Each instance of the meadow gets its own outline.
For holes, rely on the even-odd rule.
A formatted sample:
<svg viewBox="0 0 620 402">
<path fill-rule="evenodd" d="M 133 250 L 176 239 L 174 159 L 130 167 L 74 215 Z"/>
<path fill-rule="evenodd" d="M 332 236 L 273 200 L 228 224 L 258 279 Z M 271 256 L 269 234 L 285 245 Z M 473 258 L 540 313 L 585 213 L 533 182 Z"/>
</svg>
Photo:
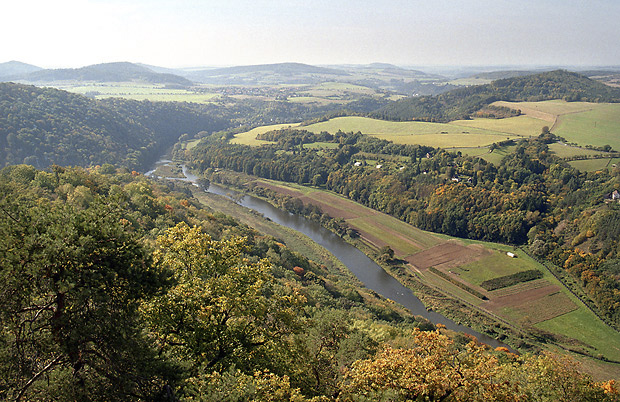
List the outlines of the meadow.
<svg viewBox="0 0 620 402">
<path fill-rule="evenodd" d="M 526 137 L 531 137 L 539 135 L 541 133 L 544 126 L 548 126 L 548 122 L 537 118 L 524 115 L 500 119 L 480 118 L 475 118 L 471 120 L 458 120 L 448 123 L 454 125 L 473 128 L 478 128 L 491 131 L 523 136 Z"/>
<path fill-rule="evenodd" d="M 74 86 L 58 86 L 59 89 L 90 96 L 99 99 L 114 97 L 118 97 L 135 100 L 167 101 L 203 103 L 208 103 L 214 101 L 219 95 L 215 93 L 207 93 L 199 92 L 183 89 L 177 89 L 167 88 L 161 85 L 152 85 L 132 83 L 95 83 L 97 84 Z"/>
<path fill-rule="evenodd" d="M 454 147 L 480 147 L 508 139 L 517 139 L 521 136 L 477 127 L 468 127 L 451 124 L 420 122 L 396 122 L 353 116 L 336 118 L 302 127 L 306 130 L 317 133 L 324 131 L 334 133 L 340 130 L 346 132 L 359 132 L 379 138 L 401 144 L 419 144 L 443 148 Z"/>
<path fill-rule="evenodd" d="M 601 147 L 605 145 L 610 145 L 615 151 L 620 151 L 620 104 L 598 104 L 591 110 L 585 111 L 578 113 L 566 114 L 560 115 L 556 124 L 553 128 L 554 133 L 567 139 L 567 141 L 576 143 L 582 145 L 592 145 L 596 147 Z"/>
<path fill-rule="evenodd" d="M 262 134 L 273 130 L 277 130 L 290 127 L 295 127 L 297 124 L 275 124 L 277 125 L 260 126 L 246 132 L 240 133 L 235 135 L 233 139 L 230 140 L 230 143 L 254 146 L 259 146 L 265 144 L 272 143 L 268 141 L 259 140 L 255 139 L 258 134 Z"/>
</svg>

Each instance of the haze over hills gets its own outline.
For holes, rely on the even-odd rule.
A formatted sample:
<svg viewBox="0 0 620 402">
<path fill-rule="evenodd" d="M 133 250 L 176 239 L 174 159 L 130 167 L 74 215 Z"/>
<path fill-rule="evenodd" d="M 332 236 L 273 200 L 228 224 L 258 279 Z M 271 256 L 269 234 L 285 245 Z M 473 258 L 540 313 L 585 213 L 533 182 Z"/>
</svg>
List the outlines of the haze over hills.
<svg viewBox="0 0 620 402">
<path fill-rule="evenodd" d="M 17 61 L 8 61 L 10 62 L 0 63 L 0 80 L 2 80 L 6 77 L 11 77 L 23 75 L 42 70 L 42 68 L 36 66 L 21 62 Z"/>
<path fill-rule="evenodd" d="M 40 82 L 70 81 L 117 82 L 140 81 L 151 83 L 164 84 L 173 84 L 189 86 L 192 82 L 182 77 L 172 74 L 157 73 L 148 68 L 127 62 L 115 62 L 94 65 L 73 69 L 68 68 L 64 69 L 40 69 L 28 72 L 23 70 L 15 75 L 2 77 L 4 81 L 11 80 L 18 80 L 35 83 Z"/>
</svg>

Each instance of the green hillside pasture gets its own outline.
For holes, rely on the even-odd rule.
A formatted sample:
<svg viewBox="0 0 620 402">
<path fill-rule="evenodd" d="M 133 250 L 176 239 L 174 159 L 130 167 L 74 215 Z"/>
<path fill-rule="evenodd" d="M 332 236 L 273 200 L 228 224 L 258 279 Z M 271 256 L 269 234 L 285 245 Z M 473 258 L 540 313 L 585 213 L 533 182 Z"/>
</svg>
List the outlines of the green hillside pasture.
<svg viewBox="0 0 620 402">
<path fill-rule="evenodd" d="M 602 170 L 606 168 L 611 168 L 613 164 L 620 164 L 620 158 L 614 158 L 610 159 L 607 158 L 603 159 L 596 159 L 582 160 L 570 161 L 569 164 L 573 167 L 581 171 L 585 172 L 594 171 L 598 171 Z"/>
<path fill-rule="evenodd" d="M 256 137 L 259 134 L 265 133 L 269 131 L 292 127 L 297 126 L 294 124 L 275 124 L 277 125 L 260 126 L 246 132 L 240 133 L 235 135 L 233 139 L 230 140 L 230 143 L 234 144 L 238 144 L 254 146 L 258 146 L 271 143 L 270 141 L 257 140 Z"/>
<path fill-rule="evenodd" d="M 568 102 L 561 100 L 547 100 L 549 101 L 531 102 L 513 102 L 499 101 L 494 103 L 492 105 L 510 107 L 508 108 L 521 110 L 524 114 L 551 122 L 557 117 L 565 114 L 582 112 L 590 110 L 602 104 L 586 102 Z"/>
<path fill-rule="evenodd" d="M 558 121 L 553 130 L 554 133 L 567 139 L 567 141 L 576 143 L 582 145 L 591 145 L 599 147 L 605 145 L 609 145 L 615 150 L 620 151 L 620 104 L 594 104 L 593 109 L 585 112 L 562 115 L 558 119 Z"/>
<path fill-rule="evenodd" d="M 525 136 L 523 137 L 537 136 L 542 132 L 542 128 L 549 125 L 548 122 L 540 119 L 524 115 L 500 119 L 476 118 L 472 120 L 459 120 L 448 123 L 454 125 L 487 130 L 504 133 Z"/>
<path fill-rule="evenodd" d="M 550 332 L 556 333 L 560 333 L 583 342 L 590 345 L 596 349 L 595 355 L 600 354 L 611 360 L 620 361 L 620 333 L 605 325 L 589 310 L 580 303 L 576 302 L 579 307 L 577 310 L 561 315 L 549 320 L 536 324 L 537 327 Z"/>
<path fill-rule="evenodd" d="M 166 101 L 205 103 L 211 102 L 220 95 L 213 93 L 200 93 L 182 89 L 172 89 L 159 85 L 144 85 L 132 83 L 111 83 L 109 84 L 100 83 L 91 85 L 58 87 L 71 92 L 93 96 L 98 99 L 117 97 L 135 100 Z"/>
<path fill-rule="evenodd" d="M 602 152 L 590 149 L 578 147 L 575 147 L 560 143 L 554 143 L 549 145 L 549 150 L 558 156 L 562 158 L 578 156 L 586 156 L 590 157 L 596 155 L 601 155 Z"/>
<path fill-rule="evenodd" d="M 529 258 L 522 252 L 516 252 L 518 258 L 511 258 L 504 252 L 494 250 L 491 254 L 479 260 L 459 267 L 452 270 L 457 273 L 462 278 L 472 284 L 480 286 L 484 281 L 500 277 L 514 274 L 518 272 L 534 269 L 539 269 L 539 264 Z"/>
<path fill-rule="evenodd" d="M 419 122 L 396 122 L 360 117 L 341 117 L 303 127 L 308 131 L 319 133 L 323 131 L 334 133 L 340 130 L 346 132 L 359 132 L 379 138 L 401 144 L 419 144 L 442 148 L 457 147 L 474 147 L 485 146 L 508 139 L 519 139 L 519 136 L 485 129 L 465 127 L 450 124 Z"/>
</svg>

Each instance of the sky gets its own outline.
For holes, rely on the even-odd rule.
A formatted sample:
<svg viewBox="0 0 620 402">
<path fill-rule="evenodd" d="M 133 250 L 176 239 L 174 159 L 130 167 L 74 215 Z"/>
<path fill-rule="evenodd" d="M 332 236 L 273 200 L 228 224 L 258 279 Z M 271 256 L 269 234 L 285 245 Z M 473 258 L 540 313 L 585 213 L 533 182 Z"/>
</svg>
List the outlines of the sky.
<svg viewBox="0 0 620 402">
<path fill-rule="evenodd" d="M 2 0 L 0 29 L 0 63 L 15 60 L 47 68 L 79 67 L 106 62 L 127 61 L 175 68 L 184 67 L 244 65 L 289 62 L 297 62 L 318 65 L 384 62 L 404 66 L 479 66 L 483 65 L 566 66 L 599 66 L 620 65 L 620 1 L 616 0 L 380 0 Z"/>
</svg>

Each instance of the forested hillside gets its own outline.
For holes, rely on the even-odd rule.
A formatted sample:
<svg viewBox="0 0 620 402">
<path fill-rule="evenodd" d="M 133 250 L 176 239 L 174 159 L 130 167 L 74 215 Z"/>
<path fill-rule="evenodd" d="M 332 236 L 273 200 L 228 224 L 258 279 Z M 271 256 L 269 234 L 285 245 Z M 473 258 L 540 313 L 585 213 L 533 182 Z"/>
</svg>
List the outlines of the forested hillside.
<svg viewBox="0 0 620 402">
<path fill-rule="evenodd" d="M 534 75 L 496 80 L 489 84 L 457 89 L 435 96 L 410 97 L 395 102 L 373 113 L 372 117 L 399 121 L 414 120 L 444 122 L 461 119 L 468 119 L 476 111 L 496 101 L 538 101 L 556 99 L 563 99 L 569 101 L 608 102 L 620 102 L 620 89 L 611 87 L 578 74 L 562 70 L 558 70 Z"/>
<path fill-rule="evenodd" d="M 319 264 L 289 250 L 284 244 L 201 207 L 186 186 L 154 183 L 137 174 L 118 174 L 110 164 L 91 170 L 56 167 L 44 172 L 22 164 L 0 171 L 0 399 L 39 401 L 239 400 L 348 401 L 381 400 L 478 401 L 619 400 L 614 382 L 597 383 L 577 370 L 572 362 L 552 354 L 517 356 L 503 349 L 491 350 L 471 339 L 401 313 L 368 292 L 356 289 Z"/>
<path fill-rule="evenodd" d="M 222 119 L 219 108 L 215 106 L 173 103 L 159 103 L 130 101 L 117 99 L 98 101 L 60 90 L 8 83 L 0 83 L 0 166 L 25 163 L 44 168 L 52 164 L 86 166 L 107 163 L 119 164 L 132 169 L 144 168 L 174 143 L 184 133 L 194 134 L 200 131 L 218 130 L 227 127 L 228 122 Z"/>
<path fill-rule="evenodd" d="M 45 167 L 54 164 L 62 165 L 93 166 L 98 164 L 111 163 L 131 169 L 146 169 L 184 134 L 193 136 L 200 132 L 209 133 L 232 127 L 244 127 L 311 119 L 336 109 L 338 105 L 321 107 L 282 102 L 224 99 L 217 104 L 198 104 L 194 103 L 135 101 L 116 98 L 95 100 L 61 90 L 9 83 L 0 83 L 0 166 L 24 163 L 39 167 Z"/>
</svg>

